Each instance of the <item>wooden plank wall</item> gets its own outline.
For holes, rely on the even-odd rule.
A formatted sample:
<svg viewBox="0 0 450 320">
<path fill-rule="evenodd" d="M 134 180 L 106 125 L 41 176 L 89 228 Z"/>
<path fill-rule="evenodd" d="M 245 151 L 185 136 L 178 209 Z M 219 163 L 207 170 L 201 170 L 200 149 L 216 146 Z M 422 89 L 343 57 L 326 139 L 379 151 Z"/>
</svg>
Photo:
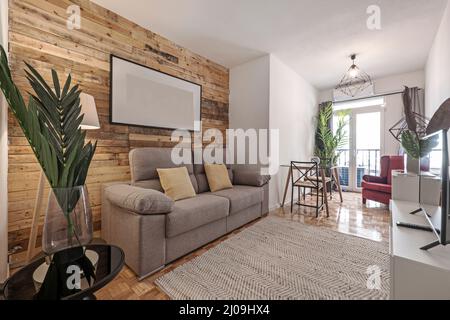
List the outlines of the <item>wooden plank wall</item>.
<svg viewBox="0 0 450 320">
<path fill-rule="evenodd" d="M 70 73 L 75 81 L 79 83 L 83 91 L 95 97 L 102 129 L 88 132 L 88 138 L 98 140 L 98 147 L 92 163 L 87 181 L 93 211 L 95 230 L 100 230 L 100 211 L 101 207 L 100 192 L 101 184 L 106 182 L 128 180 L 130 176 L 128 158 L 129 150 L 136 147 L 153 146 L 171 147 L 174 143 L 170 142 L 171 130 L 151 129 L 120 125 L 110 125 L 109 120 L 109 66 L 110 53 L 202 85 L 202 113 L 203 129 L 217 128 L 224 132 L 228 126 L 229 73 L 227 69 L 196 54 L 120 16 L 86 0 L 10 0 L 9 18 L 10 28 L 9 33 L 10 41 L 9 46 L 11 67 L 15 80 L 24 95 L 30 89 L 24 75 L 24 61 L 28 62 L 49 80 L 51 67 L 58 71 L 60 78 L 64 78 Z M 20 246 L 26 250 L 40 169 L 30 148 L 14 118 L 9 114 L 9 176 L 8 180 L 9 194 L 9 247 Z M 67 7 L 74 3 L 81 7 L 81 30 L 70 30 L 66 27 Z M 41 220 L 41 230 L 44 214 L 42 209 Z"/>
</svg>

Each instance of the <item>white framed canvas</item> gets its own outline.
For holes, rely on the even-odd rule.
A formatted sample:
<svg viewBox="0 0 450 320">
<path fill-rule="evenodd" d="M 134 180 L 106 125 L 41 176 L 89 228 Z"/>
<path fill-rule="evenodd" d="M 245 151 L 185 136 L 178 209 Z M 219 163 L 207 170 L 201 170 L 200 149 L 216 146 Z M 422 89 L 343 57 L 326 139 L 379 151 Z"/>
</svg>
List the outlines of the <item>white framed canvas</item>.
<svg viewBox="0 0 450 320">
<path fill-rule="evenodd" d="M 156 128 L 179 129 L 194 131 L 200 131 L 201 105 L 201 95 L 202 87 L 197 84 L 121 58 L 111 55 L 110 90 L 110 119 L 112 124 L 122 124 Z"/>
</svg>

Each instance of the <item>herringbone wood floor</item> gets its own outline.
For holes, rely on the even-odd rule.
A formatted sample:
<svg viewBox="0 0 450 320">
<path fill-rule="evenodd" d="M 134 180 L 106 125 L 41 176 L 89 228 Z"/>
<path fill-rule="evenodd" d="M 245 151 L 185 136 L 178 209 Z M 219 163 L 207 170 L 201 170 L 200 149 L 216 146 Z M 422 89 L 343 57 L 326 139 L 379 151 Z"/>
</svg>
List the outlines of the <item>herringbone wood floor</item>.
<svg viewBox="0 0 450 320">
<path fill-rule="evenodd" d="M 316 220 L 314 210 L 302 207 L 301 209 L 295 206 L 293 215 L 289 211 L 289 207 L 277 209 L 268 214 L 275 215 L 290 220 L 294 223 L 298 222 L 325 227 L 344 233 L 350 234 L 378 241 L 388 241 L 389 235 L 389 223 L 390 215 L 387 207 L 370 201 L 364 206 L 361 201 L 361 195 L 357 193 L 344 193 L 344 202 L 341 204 L 336 193 L 334 199 L 330 201 L 330 217 L 327 219 L 324 211 Z M 170 298 L 154 284 L 155 279 L 194 258 L 200 255 L 212 247 L 216 245 L 253 224 L 255 221 L 199 249 L 167 266 L 166 268 L 140 282 L 136 278 L 134 274 L 129 268 L 125 267 L 116 279 L 104 288 L 96 293 L 97 299 L 138 299 L 142 300 L 153 299 L 160 299 L 165 300 Z"/>
</svg>

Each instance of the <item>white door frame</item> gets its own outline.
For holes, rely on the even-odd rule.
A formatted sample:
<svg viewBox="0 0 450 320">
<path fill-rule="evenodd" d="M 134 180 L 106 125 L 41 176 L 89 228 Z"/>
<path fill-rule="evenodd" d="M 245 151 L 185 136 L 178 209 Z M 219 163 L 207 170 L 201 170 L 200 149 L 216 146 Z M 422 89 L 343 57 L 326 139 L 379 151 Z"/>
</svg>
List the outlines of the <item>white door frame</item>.
<svg viewBox="0 0 450 320">
<path fill-rule="evenodd" d="M 0 202 L 0 283 L 3 283 L 7 278 L 9 273 L 8 266 L 8 191 L 7 179 L 8 167 L 8 121 L 7 123 L 8 112 L 7 105 L 2 93 L 0 93 L 0 197 L 1 195 Z M 0 0 L 0 42 L 5 49 L 5 51 L 8 51 L 8 0 Z"/>
<path fill-rule="evenodd" d="M 357 151 L 356 150 L 356 122 L 357 114 L 360 114 L 376 112 L 380 112 L 380 157 L 384 151 L 384 108 L 381 106 L 368 106 L 370 107 L 355 108 L 350 110 L 350 121 L 349 128 L 350 132 L 349 147 L 350 148 L 349 155 L 349 185 L 346 189 L 350 191 L 357 192 L 361 192 L 361 188 L 358 188 L 356 184 L 357 173 L 356 162 Z"/>
</svg>

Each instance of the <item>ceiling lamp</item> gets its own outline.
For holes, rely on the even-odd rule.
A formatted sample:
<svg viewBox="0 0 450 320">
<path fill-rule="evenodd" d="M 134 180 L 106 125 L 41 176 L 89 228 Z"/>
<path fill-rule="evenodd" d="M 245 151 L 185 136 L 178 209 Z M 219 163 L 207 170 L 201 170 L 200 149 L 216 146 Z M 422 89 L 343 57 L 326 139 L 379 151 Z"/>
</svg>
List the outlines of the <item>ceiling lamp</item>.
<svg viewBox="0 0 450 320">
<path fill-rule="evenodd" d="M 355 64 L 356 54 L 352 54 L 350 57 L 352 61 L 352 64 L 337 86 L 336 86 L 335 90 L 338 90 L 347 96 L 354 97 L 356 96 L 373 84 L 370 76 L 363 71 Z"/>
</svg>

